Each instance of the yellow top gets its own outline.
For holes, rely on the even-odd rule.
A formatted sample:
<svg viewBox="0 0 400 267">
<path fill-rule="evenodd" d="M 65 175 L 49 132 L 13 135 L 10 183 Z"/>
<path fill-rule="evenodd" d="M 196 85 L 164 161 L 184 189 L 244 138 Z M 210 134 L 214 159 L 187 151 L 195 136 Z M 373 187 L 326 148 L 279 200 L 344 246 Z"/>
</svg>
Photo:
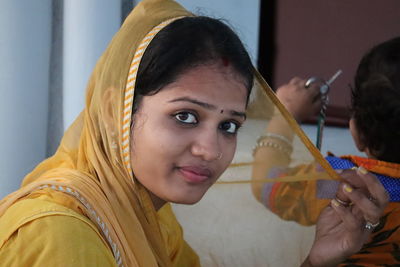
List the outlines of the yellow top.
<svg viewBox="0 0 400 267">
<path fill-rule="evenodd" d="M 46 189 L 18 202 L 10 207 L 0 219 L 0 257 L 2 266 L 95 266 L 108 267 L 117 266 L 111 251 L 94 223 L 80 213 L 80 207 L 76 205 L 73 199 L 62 193 Z M 173 266 L 199 266 L 198 257 L 182 238 L 182 230 L 178 224 L 174 216 L 169 216 L 172 214 L 170 205 L 165 205 L 158 213 L 161 231 Z"/>
</svg>

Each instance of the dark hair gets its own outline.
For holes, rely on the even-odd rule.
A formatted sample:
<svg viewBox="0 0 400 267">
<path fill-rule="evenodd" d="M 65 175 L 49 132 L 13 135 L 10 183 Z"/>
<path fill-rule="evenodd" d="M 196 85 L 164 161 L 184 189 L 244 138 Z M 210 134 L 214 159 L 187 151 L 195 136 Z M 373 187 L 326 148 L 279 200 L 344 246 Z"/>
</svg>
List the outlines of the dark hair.
<svg viewBox="0 0 400 267">
<path fill-rule="evenodd" d="M 234 70 L 242 77 L 248 92 L 248 100 L 253 83 L 253 72 L 251 60 L 246 50 L 237 35 L 225 24 L 219 20 L 206 17 L 199 16 L 195 17 L 186 17 L 175 21 L 168 25 L 156 35 L 147 48 L 140 63 L 136 82 L 133 112 L 137 110 L 143 96 L 151 95 L 155 94 L 165 86 L 171 83 L 181 74 L 193 67 L 205 64 L 213 63 L 220 59 L 227 60 L 231 63 Z"/>
<path fill-rule="evenodd" d="M 376 46 L 363 57 L 359 65 L 355 78 L 355 84 L 352 90 L 352 105 L 353 117 L 362 142 L 370 151 L 373 156 L 380 160 L 391 162 L 400 163 L 400 58 L 400 37 L 398 37 Z"/>
</svg>

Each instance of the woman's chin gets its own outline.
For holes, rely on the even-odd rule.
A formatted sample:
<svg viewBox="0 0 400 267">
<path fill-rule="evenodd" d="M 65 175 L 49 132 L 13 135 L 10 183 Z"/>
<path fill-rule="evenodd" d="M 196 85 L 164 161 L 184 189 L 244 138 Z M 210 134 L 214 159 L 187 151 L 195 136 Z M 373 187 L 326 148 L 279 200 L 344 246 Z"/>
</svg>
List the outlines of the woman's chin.
<svg viewBox="0 0 400 267">
<path fill-rule="evenodd" d="M 184 196 L 177 198 L 172 199 L 168 202 L 171 202 L 177 204 L 189 205 L 193 205 L 197 203 L 201 200 L 204 195 L 205 194 L 201 194 L 201 195 L 194 196 L 192 195 L 184 197 Z"/>
</svg>

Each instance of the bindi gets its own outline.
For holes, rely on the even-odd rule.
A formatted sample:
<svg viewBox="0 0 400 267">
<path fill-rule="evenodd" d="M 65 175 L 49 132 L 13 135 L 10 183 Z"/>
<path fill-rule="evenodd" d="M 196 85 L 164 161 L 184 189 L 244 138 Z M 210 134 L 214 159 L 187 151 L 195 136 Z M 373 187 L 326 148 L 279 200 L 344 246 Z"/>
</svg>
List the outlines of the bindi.
<svg viewBox="0 0 400 267">
<path fill-rule="evenodd" d="M 222 108 L 220 111 L 220 114 L 223 114 L 224 110 Z"/>
<path fill-rule="evenodd" d="M 225 57 L 222 57 L 222 60 L 223 66 L 227 67 L 227 65 L 228 67 L 230 62 L 228 61 L 230 60 Z"/>
</svg>

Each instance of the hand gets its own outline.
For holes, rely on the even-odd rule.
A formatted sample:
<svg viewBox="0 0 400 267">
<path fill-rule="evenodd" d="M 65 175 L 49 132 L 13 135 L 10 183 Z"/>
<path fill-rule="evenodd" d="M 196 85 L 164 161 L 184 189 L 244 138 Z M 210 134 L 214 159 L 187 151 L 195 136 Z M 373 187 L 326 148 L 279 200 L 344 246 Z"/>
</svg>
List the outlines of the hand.
<svg viewBox="0 0 400 267">
<path fill-rule="evenodd" d="M 322 104 L 320 90 L 318 84 L 312 83 L 309 88 L 305 88 L 305 84 L 306 80 L 304 80 L 298 77 L 293 77 L 288 84 L 283 85 L 277 89 L 276 94 L 278 98 L 286 108 L 294 117 L 298 122 L 300 122 L 319 112 L 321 108 Z"/>
<path fill-rule="evenodd" d="M 304 266 L 308 264 L 312 266 L 335 266 L 342 262 L 347 258 L 361 249 L 364 244 L 368 241 L 371 231 L 365 228 L 366 222 L 374 224 L 379 221 L 389 200 L 389 196 L 377 178 L 373 175 L 366 172 L 364 168 L 359 168 L 357 172 L 353 170 L 344 171 L 341 175 L 344 180 L 340 185 L 337 194 L 337 199 L 347 202 L 352 203 L 349 207 L 339 203 L 335 199 L 331 201 L 331 205 L 325 208 L 322 212 L 317 223 L 315 240 Z"/>
</svg>

